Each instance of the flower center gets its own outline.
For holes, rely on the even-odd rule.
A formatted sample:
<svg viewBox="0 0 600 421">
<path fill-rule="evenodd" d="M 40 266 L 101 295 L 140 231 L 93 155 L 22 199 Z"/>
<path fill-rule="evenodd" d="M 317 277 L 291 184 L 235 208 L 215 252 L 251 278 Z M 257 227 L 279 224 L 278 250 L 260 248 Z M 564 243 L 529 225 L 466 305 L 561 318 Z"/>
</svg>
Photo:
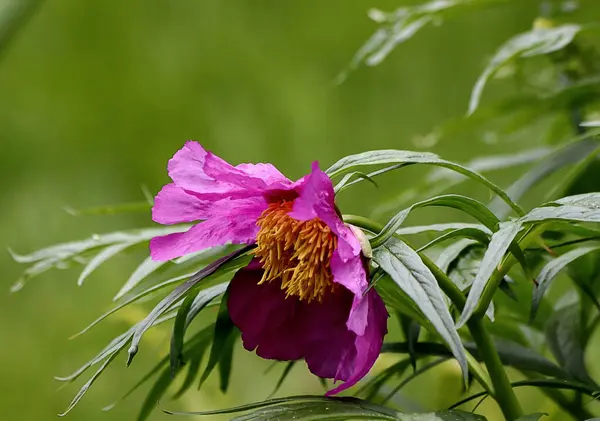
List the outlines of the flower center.
<svg viewBox="0 0 600 421">
<path fill-rule="evenodd" d="M 333 281 L 333 276 L 330 269 L 330 260 L 333 252 L 337 246 L 337 238 L 323 221 L 316 219 L 305 221 L 297 221 L 287 214 L 292 210 L 293 202 L 285 201 L 269 204 L 256 223 L 260 228 L 257 238 L 257 247 L 254 254 L 262 264 L 264 271 L 260 284 L 277 280 L 281 280 L 281 289 L 286 290 L 286 297 L 297 296 L 301 300 L 309 301 L 316 300 L 321 302 L 325 294 L 334 291 L 338 287 Z"/>
</svg>

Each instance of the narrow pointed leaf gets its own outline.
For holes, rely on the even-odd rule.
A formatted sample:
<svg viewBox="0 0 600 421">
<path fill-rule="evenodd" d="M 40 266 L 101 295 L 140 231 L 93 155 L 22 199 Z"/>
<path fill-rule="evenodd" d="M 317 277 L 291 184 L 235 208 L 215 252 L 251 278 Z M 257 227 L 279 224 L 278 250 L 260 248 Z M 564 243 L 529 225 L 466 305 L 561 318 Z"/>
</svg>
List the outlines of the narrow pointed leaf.
<svg viewBox="0 0 600 421">
<path fill-rule="evenodd" d="M 435 278 L 428 268 L 424 265 L 418 254 L 404 243 L 391 237 L 385 245 L 374 250 L 374 259 L 379 266 L 390 275 L 396 283 L 415 303 L 446 343 L 459 363 L 466 378 L 468 372 L 465 353 L 462 343 L 454 325 L 454 323 Z"/>
<path fill-rule="evenodd" d="M 339 160 L 326 171 L 331 178 L 341 174 L 354 170 L 362 166 L 375 165 L 408 163 L 433 165 L 449 169 L 464 175 L 486 186 L 508 204 L 517 214 L 522 215 L 524 212 L 517 204 L 513 202 L 505 192 L 489 180 L 477 173 L 459 164 L 444 160 L 433 154 L 396 150 L 376 150 L 348 156 Z"/>
<path fill-rule="evenodd" d="M 530 320 L 534 319 L 536 315 L 543 296 L 545 292 L 559 272 L 572 262 L 581 257 L 589 253 L 600 249 L 600 245 L 593 245 L 595 246 L 582 247 L 574 249 L 554 259 L 544 266 L 537 277 L 538 285 L 537 289 L 534 290 L 533 295 Z"/>
<path fill-rule="evenodd" d="M 154 261 L 151 257 L 147 257 L 135 270 L 130 276 L 122 287 L 112 300 L 115 301 L 119 299 L 128 293 L 136 286 L 145 278 L 150 274 L 165 264 L 167 262 L 161 261 Z"/>
<path fill-rule="evenodd" d="M 484 255 L 478 272 L 469 292 L 465 305 L 457 325 L 459 327 L 463 326 L 469 319 L 477 307 L 480 298 L 491 276 L 498 267 L 511 244 L 516 237 L 521 228 L 521 222 L 510 222 L 502 224 L 499 230 L 493 234 L 489 245 Z"/>
<path fill-rule="evenodd" d="M 77 281 L 78 286 L 81 286 L 86 278 L 95 270 L 101 265 L 124 250 L 132 245 L 132 243 L 118 243 L 107 247 L 100 252 L 90 260 L 81 273 Z"/>
<path fill-rule="evenodd" d="M 243 255 L 253 246 L 249 246 L 240 250 L 234 252 L 215 261 L 200 271 L 183 284 L 179 286 L 159 303 L 148 315 L 148 316 L 137 325 L 132 338 L 131 345 L 128 351 L 129 355 L 127 365 L 129 365 L 136 354 L 138 350 L 138 345 L 144 333 L 154 322 L 161 315 L 166 311 L 176 302 L 187 295 L 200 281 L 214 274 L 221 269 L 221 271 L 232 269 L 237 265 L 242 267 L 246 265 L 249 259 Z"/>
</svg>

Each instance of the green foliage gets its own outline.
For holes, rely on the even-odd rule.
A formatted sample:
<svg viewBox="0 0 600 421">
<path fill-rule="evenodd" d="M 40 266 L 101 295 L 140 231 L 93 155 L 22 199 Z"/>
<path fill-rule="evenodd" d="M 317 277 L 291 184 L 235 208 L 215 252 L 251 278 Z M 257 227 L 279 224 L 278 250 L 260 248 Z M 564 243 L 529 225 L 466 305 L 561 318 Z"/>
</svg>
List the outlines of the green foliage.
<svg viewBox="0 0 600 421">
<path fill-rule="evenodd" d="M 593 94 L 600 76 L 594 55 L 583 54 L 578 35 L 590 25 L 551 21 L 546 17 L 535 20 L 532 30 L 512 36 L 496 51 L 474 84 L 468 108 L 470 117 L 442 125 L 441 133 L 456 135 L 479 124 L 502 138 L 509 130 L 537 130 L 528 117 L 544 118 L 561 126 L 556 142 L 513 153 L 480 157 L 464 164 L 440 158 L 436 153 L 389 149 L 372 150 L 343 157 L 326 170 L 330 178 L 342 177 L 335 187 L 336 195 L 367 181 L 378 187 L 379 181 L 423 164 L 436 167 L 411 189 L 377 207 L 372 214 L 381 217 L 393 213 L 384 224 L 362 217 L 345 214 L 344 220 L 364 230 L 373 249 L 371 288 L 375 288 L 399 320 L 404 342 L 386 341 L 382 353 L 400 358 L 367 381 L 357 394 L 367 399 L 308 396 L 279 398 L 223 410 L 165 413 L 204 416 L 236 414 L 232 420 L 327 420 L 368 419 L 419 421 L 450 420 L 485 420 L 474 407 L 470 413 L 450 411 L 409 415 L 387 406 L 409 383 L 454 358 L 463 373 L 464 386 L 481 389 L 450 406 L 450 410 L 488 395 L 496 400 L 506 420 L 538 421 L 544 413 L 524 415 L 513 389 L 532 386 L 546 392 L 565 413 L 590 419 L 581 396 L 599 397 L 600 390 L 584 359 L 590 340 L 600 322 L 600 304 L 596 270 L 583 270 L 585 260 L 599 250 L 600 186 L 593 180 L 600 150 L 596 117 L 588 120 L 583 114 L 599 104 Z M 181 397 L 197 381 L 201 387 L 218 367 L 221 392 L 228 391 L 238 333 L 227 312 L 227 280 L 216 283 L 249 264 L 252 246 L 233 251 L 233 247 L 218 248 L 164 263 L 145 258 L 127 278 L 114 298 L 118 304 L 78 334 L 85 332 L 119 310 L 143 299 L 161 298 L 145 318 L 117 337 L 75 372 L 58 380 L 72 383 L 91 368 L 98 367 L 80 389 L 62 416 L 69 413 L 121 351 L 128 347 L 128 366 L 137 353 L 143 336 L 151 328 L 165 322 L 173 322 L 169 355 L 160 360 L 125 396 L 155 378 L 137 419 L 144 421 L 181 373 L 187 372 L 174 397 Z M 94 235 L 86 240 L 55 245 L 26 255 L 11 254 L 17 262 L 28 265 L 13 291 L 21 289 L 27 281 L 51 269 L 81 265 L 78 286 L 111 258 L 146 244 L 153 237 L 188 229 L 184 225 Z M 428 25 L 479 6 L 510 2 L 490 0 L 436 0 L 386 13 L 373 9 L 369 15 L 381 26 L 355 55 L 350 67 L 381 64 L 393 49 Z M 493 78 L 502 79 L 505 72 L 521 82 L 515 97 L 487 107 L 480 105 L 483 90 Z M 406 226 L 409 217 L 433 206 L 477 221 L 469 223 L 460 221 Z M 147 202 L 70 212 L 76 215 L 106 214 L 149 209 Z M 464 194 L 443 192 L 466 181 L 496 196 L 489 202 Z M 483 173 L 525 166 L 505 190 Z M 215 322 L 193 333 L 190 324 L 207 306 L 220 306 Z M 520 92 L 541 73 L 537 65 L 553 76 L 540 82 L 532 94 Z M 287 362 L 272 393 L 277 393 L 296 364 Z M 495 118 L 511 116 L 511 129 L 497 129 Z M 505 367 L 516 369 L 526 379 L 511 382 Z M 377 167 L 371 173 L 360 172 L 365 167 Z M 168 286 L 176 286 L 168 295 L 162 294 Z M 559 300 L 551 293 L 560 287 Z M 524 276 L 514 269 L 519 264 Z M 561 277 L 573 281 L 565 285 Z"/>
</svg>

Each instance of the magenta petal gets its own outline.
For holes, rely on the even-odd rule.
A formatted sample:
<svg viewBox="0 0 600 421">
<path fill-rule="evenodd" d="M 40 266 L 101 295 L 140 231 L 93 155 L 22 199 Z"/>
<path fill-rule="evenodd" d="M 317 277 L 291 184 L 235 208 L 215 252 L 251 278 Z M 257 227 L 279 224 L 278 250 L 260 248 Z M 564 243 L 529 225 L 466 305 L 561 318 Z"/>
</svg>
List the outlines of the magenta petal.
<svg viewBox="0 0 600 421">
<path fill-rule="evenodd" d="M 343 222 L 336 211 L 334 202 L 335 196 L 331 180 L 324 172 L 320 170 L 318 163 L 314 162 L 312 165 L 312 170 L 310 174 L 302 180 L 296 188 L 299 195 L 294 201 L 294 205 L 293 210 L 289 214 L 292 218 L 303 221 L 318 218 L 327 224 L 334 234 L 338 235 L 338 248 L 340 257 L 345 261 L 359 255 L 361 251 L 360 243 L 348 227 Z"/>
<path fill-rule="evenodd" d="M 202 200 L 179 187 L 174 184 L 166 184 L 157 195 L 152 210 L 152 220 L 161 224 L 174 224 L 186 222 L 191 222 L 206 219 L 210 216 L 210 210 L 215 202 L 211 201 Z"/>
<path fill-rule="evenodd" d="M 201 198 L 216 200 L 229 197 L 242 198 L 260 195 L 271 189 L 280 189 L 291 188 L 292 182 L 284 176 L 270 164 L 242 164 L 235 167 L 205 149 L 198 142 L 188 141 L 181 150 L 177 152 L 169 162 L 168 168 L 169 174 L 176 185 L 186 190 L 193 192 Z"/>
<path fill-rule="evenodd" d="M 184 233 L 176 233 L 153 238 L 150 243 L 150 251 L 152 259 L 161 261 L 168 260 L 208 248 L 229 243 L 236 244 L 254 244 L 259 228 L 255 222 L 268 205 L 265 199 L 261 197 L 227 201 L 220 201 L 218 206 L 214 208 L 209 219 L 194 226 Z"/>
<path fill-rule="evenodd" d="M 263 358 L 288 361 L 303 358 L 305 336 L 302 325 L 302 318 L 297 317 L 303 305 L 296 297 L 285 298 L 285 293 L 277 283 L 266 283 L 258 286 L 263 270 L 244 269 L 237 272 L 229 286 L 228 309 L 229 315 L 233 323 L 240 329 L 243 343 L 245 348 L 250 351 L 256 349 L 256 353 Z"/>
<path fill-rule="evenodd" d="M 367 374 L 374 364 L 380 353 L 384 337 L 387 332 L 387 323 L 388 313 L 382 300 L 375 290 L 370 290 L 359 305 L 367 307 L 364 310 L 367 315 L 367 324 L 363 335 L 356 335 L 355 337 L 353 349 L 355 353 L 352 358 L 345 358 L 338 368 L 338 374 L 337 378 L 344 380 L 344 383 L 326 393 L 327 397 L 341 392 L 353 386 Z"/>
</svg>

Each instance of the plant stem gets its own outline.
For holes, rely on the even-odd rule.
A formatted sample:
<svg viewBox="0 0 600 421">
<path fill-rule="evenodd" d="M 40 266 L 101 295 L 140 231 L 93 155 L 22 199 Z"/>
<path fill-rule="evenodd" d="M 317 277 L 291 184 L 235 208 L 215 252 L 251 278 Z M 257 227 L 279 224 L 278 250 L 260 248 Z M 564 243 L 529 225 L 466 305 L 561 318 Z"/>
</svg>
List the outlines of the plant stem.
<svg viewBox="0 0 600 421">
<path fill-rule="evenodd" d="M 512 388 L 497 351 L 492 340 L 483 323 L 483 315 L 477 313 L 468 321 L 467 326 L 490 375 L 494 389 L 493 395 L 501 409 L 506 420 L 512 421 L 523 415 L 520 405 Z M 458 309 L 463 309 L 466 300 L 463 294 L 450 278 L 425 255 L 421 253 L 420 256 L 424 264 L 429 268 L 436 279 L 440 287 Z M 363 217 L 351 215 L 344 215 L 345 221 L 374 233 L 380 232 L 384 226 L 376 222 Z M 496 288 L 508 270 L 517 260 L 511 255 L 502 269 L 494 273 L 492 281 L 493 293 Z M 488 292 L 488 298 L 491 302 L 492 293 Z M 489 300 L 485 307 L 489 306 Z"/>
<path fill-rule="evenodd" d="M 470 332 L 475 342 L 491 378 L 494 389 L 494 396 L 504 416 L 507 421 L 513 421 L 523 415 L 522 410 L 514 392 L 491 337 L 485 328 L 481 318 L 473 317 L 467 324 Z"/>
</svg>

